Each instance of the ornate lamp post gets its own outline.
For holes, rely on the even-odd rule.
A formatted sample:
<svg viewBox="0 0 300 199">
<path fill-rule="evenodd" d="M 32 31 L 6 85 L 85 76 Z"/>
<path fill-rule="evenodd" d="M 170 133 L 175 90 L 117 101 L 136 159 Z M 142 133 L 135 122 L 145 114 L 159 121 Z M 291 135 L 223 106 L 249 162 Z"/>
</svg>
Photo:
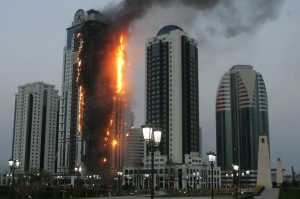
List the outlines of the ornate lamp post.
<svg viewBox="0 0 300 199">
<path fill-rule="evenodd" d="M 207 153 L 208 157 L 211 167 L 211 183 L 212 195 L 212 199 L 213 199 L 214 195 L 213 188 L 214 190 L 214 184 L 213 169 L 214 165 L 216 161 L 216 154 L 213 152 L 211 151 Z"/>
<path fill-rule="evenodd" d="M 242 190 L 243 179 L 245 174 L 243 173 L 245 172 L 242 172 L 239 180 L 240 191 L 240 195 L 244 194 L 243 193 Z"/>
<path fill-rule="evenodd" d="M 12 187 L 14 190 L 14 185 L 15 179 L 14 181 L 15 174 L 15 170 L 16 170 L 18 169 L 20 165 L 20 161 L 18 159 L 14 160 L 11 158 L 9 161 L 9 165 L 12 175 Z"/>
<path fill-rule="evenodd" d="M 229 175 L 230 174 L 226 173 L 226 183 L 227 181 L 226 185 L 226 189 L 228 189 L 229 185 L 228 179 Z"/>
<path fill-rule="evenodd" d="M 74 170 L 76 175 L 77 175 L 76 191 L 76 198 L 78 198 L 78 193 L 79 181 L 79 177 L 82 171 L 82 167 L 80 166 L 75 166 Z"/>
<path fill-rule="evenodd" d="M 161 140 L 161 129 L 159 128 L 155 128 L 153 125 L 149 124 L 145 124 L 141 126 L 143 133 L 144 139 L 147 145 L 147 149 L 151 152 L 151 199 L 155 198 L 154 197 L 154 152 L 158 146 Z"/>
<path fill-rule="evenodd" d="M 144 181 L 145 179 L 144 184 L 144 189 L 145 187 L 148 192 L 149 181 L 148 178 L 149 180 L 149 174 L 145 174 L 144 177 Z"/>
<path fill-rule="evenodd" d="M 202 177 L 200 175 L 199 180 L 199 187 L 201 191 L 202 188 Z"/>
<path fill-rule="evenodd" d="M 248 169 L 246 172 L 247 182 L 247 186 L 248 190 L 247 192 L 249 195 L 249 184 L 248 180 L 250 172 Z"/>
<path fill-rule="evenodd" d="M 12 182 L 11 183 L 12 175 L 13 174 L 7 174 L 6 177 L 7 177 L 6 180 L 6 184 L 8 184 L 9 188 L 10 189 Z"/>
<path fill-rule="evenodd" d="M 188 182 L 189 178 L 190 177 L 186 176 L 186 180 L 187 192 L 189 191 L 189 183 Z"/>
<path fill-rule="evenodd" d="M 127 180 L 128 178 L 129 191 L 130 195 L 132 193 L 131 190 L 132 192 L 133 184 L 133 177 L 129 175 L 128 174 Z"/>
<path fill-rule="evenodd" d="M 122 179 L 121 181 L 122 177 L 122 171 L 118 171 L 117 173 L 118 175 L 119 189 L 119 196 L 121 196 L 121 191 Z"/>
<path fill-rule="evenodd" d="M 232 165 L 233 167 L 234 173 L 233 177 L 235 181 L 236 191 L 235 195 L 236 199 L 238 198 L 237 187 L 238 189 L 238 181 L 237 183 L 238 179 L 238 174 L 239 166 L 237 165 Z"/>
<path fill-rule="evenodd" d="M 199 177 L 199 172 L 194 172 L 193 174 L 195 182 L 196 195 L 197 197 L 197 192 Z"/>
</svg>

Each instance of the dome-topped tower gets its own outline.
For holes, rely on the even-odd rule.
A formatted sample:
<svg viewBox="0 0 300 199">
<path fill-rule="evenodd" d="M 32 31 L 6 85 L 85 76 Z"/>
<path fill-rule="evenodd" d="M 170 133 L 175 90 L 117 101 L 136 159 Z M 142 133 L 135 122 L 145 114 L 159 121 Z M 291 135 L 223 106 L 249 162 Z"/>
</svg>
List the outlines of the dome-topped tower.
<svg viewBox="0 0 300 199">
<path fill-rule="evenodd" d="M 175 25 L 168 25 L 160 29 L 158 33 L 157 32 L 157 36 L 164 35 L 164 34 L 168 34 L 172 31 L 178 29 L 182 31 L 183 31 L 181 28 Z"/>
<path fill-rule="evenodd" d="M 199 126 L 199 109 L 198 74 L 198 54 L 197 41 L 191 37 L 179 27 L 175 25 L 168 25 L 161 28 L 155 37 L 148 39 L 146 45 L 146 119 L 146 123 L 161 127 L 162 131 L 160 147 L 160 151 L 162 155 L 167 155 L 169 161 L 173 163 L 184 164 L 189 164 L 190 160 L 186 159 L 186 154 L 197 153 L 201 154 L 201 138 Z"/>
</svg>

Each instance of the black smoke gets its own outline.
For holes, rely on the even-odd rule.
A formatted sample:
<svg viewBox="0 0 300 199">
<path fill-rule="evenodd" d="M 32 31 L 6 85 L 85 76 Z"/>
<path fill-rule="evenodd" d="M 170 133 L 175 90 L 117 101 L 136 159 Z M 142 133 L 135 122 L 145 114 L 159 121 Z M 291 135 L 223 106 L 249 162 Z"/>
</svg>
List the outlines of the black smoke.
<svg viewBox="0 0 300 199">
<path fill-rule="evenodd" d="M 135 20 L 143 18 L 146 13 L 153 7 L 162 7 L 167 8 L 170 6 L 178 4 L 186 6 L 196 7 L 196 8 L 201 10 L 204 9 L 211 9 L 217 5 L 221 0 L 141 0 L 123 0 L 118 6 L 110 7 L 103 11 L 108 18 L 109 18 L 112 23 L 112 32 L 119 32 L 118 29 L 123 31 L 128 29 L 128 28 Z"/>
<path fill-rule="evenodd" d="M 169 12 L 168 7 L 180 7 L 179 12 L 170 13 L 171 17 L 183 22 L 185 18 L 191 23 L 187 25 L 193 26 L 205 22 L 195 18 L 201 13 L 209 16 L 209 20 L 213 19 L 211 23 L 207 25 L 206 30 L 212 34 L 221 34 L 226 37 L 233 37 L 243 33 L 253 33 L 264 24 L 269 21 L 276 19 L 279 12 L 284 2 L 283 0 L 236 0 L 125 0 L 116 6 L 107 8 L 103 11 L 108 17 L 112 23 L 112 33 L 116 30 L 127 30 L 135 21 L 143 18 L 148 12 L 160 7 L 166 9 L 166 12 Z M 193 8 L 195 12 L 184 12 L 184 8 Z M 196 21 L 190 21 L 193 17 Z"/>
</svg>

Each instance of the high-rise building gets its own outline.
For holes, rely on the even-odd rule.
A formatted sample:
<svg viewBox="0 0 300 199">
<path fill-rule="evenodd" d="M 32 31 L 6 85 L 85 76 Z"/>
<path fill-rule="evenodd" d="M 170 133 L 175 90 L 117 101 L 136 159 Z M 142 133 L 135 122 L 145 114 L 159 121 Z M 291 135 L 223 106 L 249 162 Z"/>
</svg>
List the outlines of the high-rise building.
<svg viewBox="0 0 300 199">
<path fill-rule="evenodd" d="M 59 100 L 58 91 L 54 89 L 54 85 L 46 84 L 42 82 L 36 82 L 23 85 L 18 87 L 18 93 L 16 94 L 15 101 L 14 127 L 12 155 L 12 160 L 20 160 L 20 171 L 23 172 L 45 171 L 55 173 L 56 144 L 57 134 L 57 123 Z"/>
<path fill-rule="evenodd" d="M 92 10 L 85 11 L 81 9 L 75 13 L 72 26 L 67 29 L 67 43 L 64 49 L 64 57 L 62 87 L 62 94 L 60 108 L 59 126 L 58 157 L 57 165 L 59 173 L 74 173 L 75 166 L 82 166 L 82 174 L 101 174 L 103 183 L 112 183 L 113 175 L 116 175 L 122 165 L 122 140 L 127 127 L 126 123 L 130 123 L 128 118 L 126 118 L 126 113 L 130 108 L 127 104 L 124 86 L 120 79 L 124 67 L 119 65 L 118 59 L 125 59 L 122 36 L 118 38 L 111 36 L 113 29 L 105 16 L 98 11 Z M 115 51 L 120 52 L 117 57 Z"/>
<path fill-rule="evenodd" d="M 133 166 L 142 165 L 144 156 L 145 142 L 143 136 L 142 129 L 140 128 L 133 128 L 129 130 L 128 130 L 126 134 L 124 135 L 126 135 L 123 140 L 124 144 L 124 149 L 123 147 L 124 155 L 124 161 L 123 166 Z"/>
<path fill-rule="evenodd" d="M 110 146 L 110 156 L 109 160 L 110 168 L 110 175 L 116 175 L 118 171 L 121 171 L 123 166 L 126 164 L 127 158 L 129 156 L 131 156 L 132 151 L 130 151 L 131 147 L 139 147 L 131 145 L 137 143 L 130 143 L 130 147 L 128 144 L 128 141 L 134 139 L 136 133 L 133 130 L 133 113 L 130 106 L 122 102 L 122 99 L 119 98 L 114 104 L 113 121 L 110 129 L 112 142 Z M 132 131 L 134 132 L 128 140 L 129 135 Z"/>
<path fill-rule="evenodd" d="M 201 145 L 199 135 L 199 107 L 198 74 L 198 56 L 197 41 L 187 35 L 180 27 L 173 25 L 169 25 L 162 28 L 155 37 L 147 40 L 146 47 L 146 122 L 162 128 L 162 135 L 160 147 L 161 155 L 167 155 L 169 161 L 175 163 L 184 163 L 185 160 L 184 155 L 193 152 L 200 152 Z"/>
<path fill-rule="evenodd" d="M 67 39 L 64 51 L 63 73 L 62 80 L 62 93 L 60 105 L 58 152 L 58 158 L 57 162 L 58 172 L 69 172 L 74 171 L 74 167 L 78 165 L 82 166 L 85 172 L 89 171 L 91 173 L 96 172 L 100 169 L 105 167 L 109 153 L 107 147 L 104 147 L 104 138 L 103 134 L 105 133 L 104 124 L 107 124 L 113 104 L 112 100 L 108 101 L 107 99 L 113 99 L 112 92 L 110 88 L 110 77 L 102 76 L 100 81 L 98 76 L 101 76 L 103 65 L 100 60 L 103 59 L 103 51 L 104 39 L 101 35 L 107 26 L 106 18 L 100 12 L 93 10 L 85 11 L 81 9 L 75 13 L 72 26 L 67 29 Z"/>
<path fill-rule="evenodd" d="M 216 139 L 217 143 L 218 165 L 224 170 L 232 170 L 232 164 L 240 165 L 240 170 L 252 170 L 256 171 L 258 166 L 258 152 L 259 136 L 263 134 L 267 136 L 269 141 L 268 107 L 268 104 L 266 88 L 261 74 L 253 70 L 253 67 L 248 65 L 236 65 L 223 75 L 220 81 L 216 97 Z"/>
</svg>

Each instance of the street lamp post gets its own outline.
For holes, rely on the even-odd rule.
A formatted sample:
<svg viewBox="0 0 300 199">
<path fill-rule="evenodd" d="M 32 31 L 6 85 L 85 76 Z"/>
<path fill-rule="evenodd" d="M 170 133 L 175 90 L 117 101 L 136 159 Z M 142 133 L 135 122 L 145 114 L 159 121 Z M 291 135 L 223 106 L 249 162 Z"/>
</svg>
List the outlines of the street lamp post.
<svg viewBox="0 0 300 199">
<path fill-rule="evenodd" d="M 99 186 L 99 175 L 98 174 L 94 174 L 93 176 L 94 180 L 94 185 L 92 186 L 95 186 L 96 191 L 98 194 Z"/>
<path fill-rule="evenodd" d="M 248 189 L 247 194 L 249 194 L 249 184 L 248 180 L 250 172 L 249 170 L 246 171 L 247 183 L 247 187 Z"/>
<path fill-rule="evenodd" d="M 128 193 L 131 194 L 132 186 L 133 183 L 132 182 L 133 177 L 130 175 L 124 175 L 125 179 L 125 184 L 128 190 Z"/>
<path fill-rule="evenodd" d="M 78 198 L 78 193 L 79 181 L 79 177 L 82 171 L 82 167 L 80 166 L 75 166 L 74 170 L 76 175 L 77 175 L 76 191 L 76 198 Z"/>
<path fill-rule="evenodd" d="M 196 193 L 196 197 L 197 195 L 197 190 L 198 186 L 197 188 L 198 184 L 199 176 L 199 172 L 194 172 L 193 174 L 195 182 L 196 182 L 195 185 Z"/>
<path fill-rule="evenodd" d="M 226 175 L 226 189 L 228 189 L 229 185 L 228 178 L 229 174 L 227 172 Z"/>
<path fill-rule="evenodd" d="M 145 174 L 144 177 L 144 189 L 145 187 L 147 192 L 148 192 L 149 180 L 148 181 L 149 177 L 149 174 Z"/>
<path fill-rule="evenodd" d="M 208 157 L 211 167 L 211 187 L 212 191 L 211 196 L 212 194 L 212 199 L 213 199 L 214 195 L 213 188 L 214 190 L 214 183 L 213 168 L 216 161 L 216 154 L 213 152 L 211 151 L 207 153 Z"/>
<path fill-rule="evenodd" d="M 11 158 L 9 161 L 9 165 L 12 175 L 12 189 L 14 192 L 14 187 L 15 179 L 14 181 L 15 175 L 15 170 L 19 168 L 20 164 L 20 161 L 18 159 L 14 160 Z"/>
<path fill-rule="evenodd" d="M 149 124 L 145 124 L 140 127 L 142 128 L 143 132 L 144 139 L 147 145 L 147 149 L 150 150 L 151 154 L 151 199 L 155 198 L 154 197 L 154 152 L 160 142 L 161 138 L 161 134 L 162 132 L 160 128 L 155 128 L 153 125 Z"/>
<path fill-rule="evenodd" d="M 199 180 L 199 188 L 201 192 L 202 186 L 202 177 L 200 175 Z"/>
<path fill-rule="evenodd" d="M 121 196 L 121 186 L 122 182 L 121 184 L 122 180 L 121 182 L 122 176 L 122 171 L 118 171 L 117 173 L 118 175 L 119 189 L 119 196 Z"/>
<path fill-rule="evenodd" d="M 234 191 L 236 191 L 235 196 L 236 199 L 238 198 L 237 187 L 238 189 L 238 184 L 237 180 L 238 178 L 238 174 L 239 166 L 237 165 L 231 165 L 233 166 L 234 174 L 233 176 L 235 181 L 236 190 Z"/>
<path fill-rule="evenodd" d="M 6 184 L 8 184 L 9 188 L 10 189 L 12 182 L 11 183 L 12 178 L 12 174 L 7 174 L 6 177 L 7 177 L 6 180 Z"/>
<path fill-rule="evenodd" d="M 243 180 L 244 176 L 244 172 L 242 172 L 239 180 L 240 191 L 240 195 L 243 194 L 242 190 Z"/>
<path fill-rule="evenodd" d="M 189 186 L 188 182 L 189 178 L 190 177 L 186 176 L 186 180 L 187 192 L 189 192 Z"/>
</svg>

